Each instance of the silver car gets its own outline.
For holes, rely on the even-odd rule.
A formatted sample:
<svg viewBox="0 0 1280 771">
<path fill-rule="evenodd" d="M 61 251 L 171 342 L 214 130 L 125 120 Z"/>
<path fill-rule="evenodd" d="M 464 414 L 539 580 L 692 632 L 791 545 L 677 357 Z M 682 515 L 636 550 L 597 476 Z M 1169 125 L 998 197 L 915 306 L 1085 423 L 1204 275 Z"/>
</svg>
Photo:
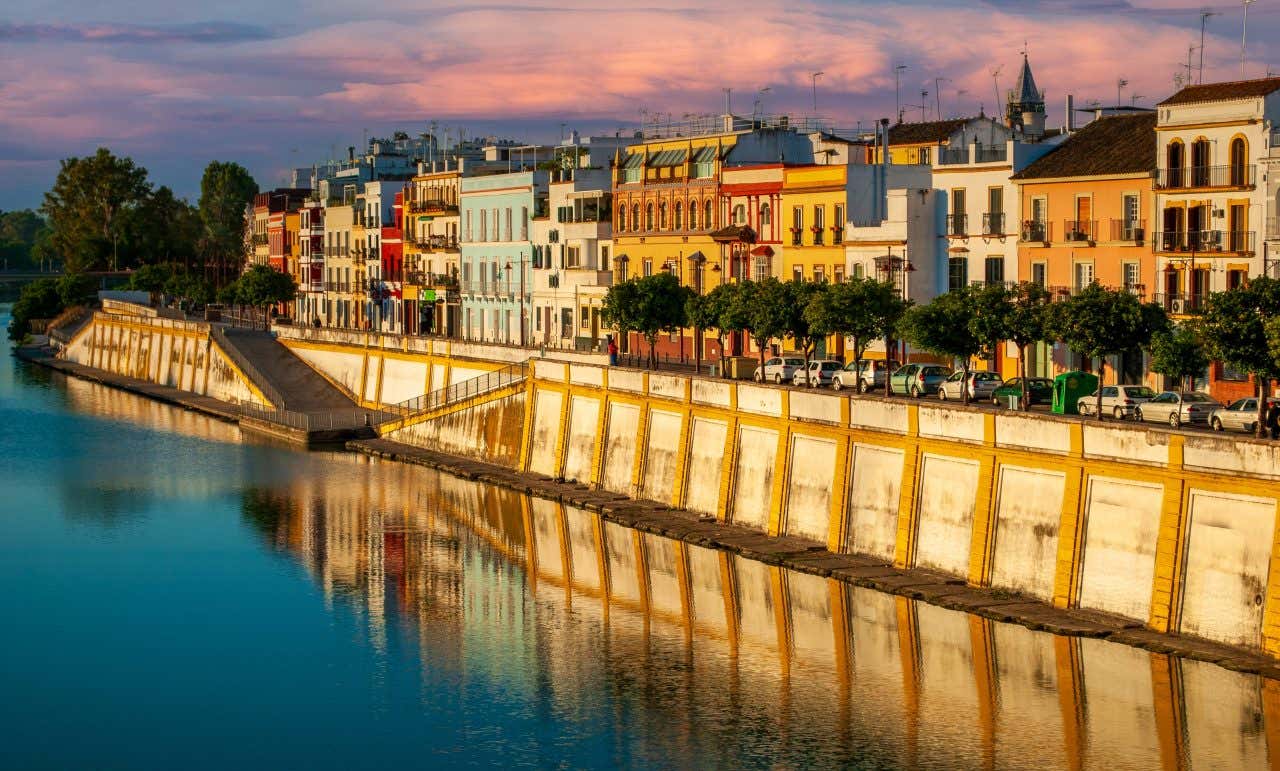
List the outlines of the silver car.
<svg viewBox="0 0 1280 771">
<path fill-rule="evenodd" d="M 1102 387 L 1102 414 L 1121 419 L 1134 415 L 1139 405 L 1156 397 L 1156 392 L 1147 386 L 1135 385 L 1115 385 Z M 1093 394 L 1082 397 L 1077 401 L 1077 410 L 1081 416 L 1094 414 L 1097 404 L 1097 391 Z"/>
<path fill-rule="evenodd" d="M 807 370 L 797 370 L 793 377 L 793 384 L 797 386 L 823 386 L 831 384 L 833 374 L 842 371 L 843 367 L 841 362 L 833 360 L 810 360 Z"/>
<path fill-rule="evenodd" d="M 1002 380 L 998 374 L 993 372 L 969 372 L 967 385 L 968 397 L 970 401 L 986 400 L 990 398 L 995 389 L 1002 384 Z M 941 384 L 937 392 L 939 399 L 962 401 L 962 383 L 965 374 L 961 371 L 954 373 Z"/>
<path fill-rule="evenodd" d="M 889 373 L 897 369 L 899 365 L 896 360 L 863 360 L 858 362 L 851 362 L 845 365 L 841 371 L 834 373 L 831 379 L 831 385 L 833 389 L 838 390 L 845 388 L 857 388 L 860 381 L 863 392 L 883 388 L 885 379 Z"/>
<path fill-rule="evenodd" d="M 1166 422 L 1172 427 L 1176 428 L 1186 423 L 1207 423 L 1211 413 L 1221 405 L 1206 394 L 1198 392 L 1184 392 L 1164 391 L 1151 400 L 1144 402 L 1136 407 L 1135 415 L 1138 420 L 1146 422 Z"/>
<path fill-rule="evenodd" d="M 1249 433 L 1254 433 L 1256 429 L 1258 420 L 1258 400 L 1254 398 L 1243 398 L 1236 401 L 1227 406 L 1215 409 L 1210 413 L 1209 422 L 1214 431 L 1237 430 Z"/>
<path fill-rule="evenodd" d="M 780 384 L 792 380 L 796 372 L 804 367 L 804 361 L 802 357 L 788 357 L 774 357 L 767 359 L 762 367 L 758 366 L 754 372 L 753 379 L 757 382 L 763 382 L 767 381 Z"/>
</svg>

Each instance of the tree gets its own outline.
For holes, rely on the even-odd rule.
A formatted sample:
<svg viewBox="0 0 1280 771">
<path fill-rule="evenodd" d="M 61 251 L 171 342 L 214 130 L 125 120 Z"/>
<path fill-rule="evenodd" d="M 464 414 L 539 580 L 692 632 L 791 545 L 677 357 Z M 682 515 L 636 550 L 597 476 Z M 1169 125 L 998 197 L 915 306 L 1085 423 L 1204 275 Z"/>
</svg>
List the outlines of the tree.
<svg viewBox="0 0 1280 771">
<path fill-rule="evenodd" d="M 103 267 L 109 263 L 114 270 L 118 264 L 118 249 L 128 217 L 127 212 L 145 199 L 151 191 L 146 169 L 138 166 L 129 158 L 118 158 L 105 148 L 100 148 L 93 157 L 63 159 L 53 187 L 45 195 L 41 209 L 52 231 L 53 246 L 66 260 L 66 269 L 75 272 Z"/>
<path fill-rule="evenodd" d="M 1268 334 L 1280 318 L 1280 281 L 1266 277 L 1254 277 L 1247 284 L 1228 291 L 1213 293 L 1207 298 L 1201 313 L 1194 324 L 1210 356 L 1235 369 L 1251 373 L 1255 377 L 1259 406 L 1257 436 L 1266 437 L 1265 409 L 1266 405 L 1266 390 L 1270 380 L 1280 375 L 1280 368 Z"/>
<path fill-rule="evenodd" d="M 132 263 L 136 265 L 177 262 L 181 261 L 184 266 L 188 266 L 200 233 L 200 222 L 197 211 L 184 200 L 177 198 L 167 186 L 161 186 L 148 196 L 129 212 L 126 229 Z"/>
<path fill-rule="evenodd" d="M 664 271 L 651 276 L 628 280 L 611 288 L 606 296 L 603 311 L 604 319 L 622 333 L 627 330 L 640 333 L 648 344 L 650 365 L 656 369 L 658 362 L 655 349 L 658 335 L 664 331 L 673 331 L 687 325 L 686 304 L 692 290 L 682 286 L 674 275 Z"/>
<path fill-rule="evenodd" d="M 68 273 L 58 278 L 56 284 L 57 291 L 63 308 L 87 303 L 94 299 L 98 285 L 97 279 L 83 274 Z"/>
<path fill-rule="evenodd" d="M 782 305 L 783 313 L 783 334 L 792 339 L 794 347 L 803 354 L 807 386 L 817 385 L 807 379 L 809 364 L 817 342 L 826 335 L 822 330 L 813 328 L 809 322 L 806 310 L 809 304 L 816 298 L 824 294 L 829 286 L 824 282 L 811 282 L 800 279 L 794 279 L 782 283 L 786 295 Z"/>
<path fill-rule="evenodd" d="M 724 342 L 722 338 L 725 333 L 749 334 L 750 325 L 749 310 L 757 289 L 756 285 L 751 280 L 742 280 L 737 282 L 720 284 L 709 293 L 708 298 L 717 311 L 717 341 L 720 347 L 722 358 L 724 357 Z M 721 375 L 727 378 L 727 371 L 722 366 Z"/>
<path fill-rule="evenodd" d="M 0 264 L 9 269 L 35 268 L 38 262 L 34 255 L 34 248 L 38 239 L 46 237 L 47 227 L 41 217 L 34 211 L 28 209 L 0 213 Z"/>
<path fill-rule="evenodd" d="M 1002 339 L 1013 342 L 1018 349 L 1018 373 L 1021 385 L 1020 406 L 1024 411 L 1028 406 L 1027 375 L 1027 360 L 1029 347 L 1048 338 L 1052 307 L 1052 295 L 1042 286 L 1032 282 L 1022 282 L 1012 289 L 1004 291 L 1005 308 L 1003 315 Z"/>
<path fill-rule="evenodd" d="M 292 301 L 296 295 L 296 284 L 292 275 L 275 270 L 267 266 L 255 265 L 248 269 L 237 282 L 236 299 L 240 304 L 263 309 L 265 323 L 269 326 L 269 309 L 272 305 Z"/>
<path fill-rule="evenodd" d="M 960 360 L 965 384 L 968 382 L 970 359 L 983 351 L 983 343 L 974 332 L 972 322 L 975 316 L 974 290 L 970 286 L 939 295 L 926 305 L 912 307 L 904 314 L 901 329 L 902 336 L 916 346 L 932 353 Z M 968 387 L 961 388 L 962 402 L 968 403 Z"/>
<path fill-rule="evenodd" d="M 1167 317 L 1160 306 L 1141 303 L 1135 295 L 1127 291 L 1106 288 L 1093 284 L 1069 298 L 1054 304 L 1050 326 L 1052 331 L 1077 354 L 1099 360 L 1098 374 L 1100 383 L 1105 369 L 1107 356 L 1120 354 L 1148 346 L 1153 335 L 1167 327 Z M 1101 420 L 1101 387 L 1097 390 L 1095 411 Z"/>
<path fill-rule="evenodd" d="M 158 293 L 164 291 L 166 283 L 172 279 L 174 272 L 172 266 L 167 264 L 144 264 L 136 269 L 131 275 L 127 285 L 130 290 Z"/>
<path fill-rule="evenodd" d="M 1176 379 L 1190 391 L 1192 384 L 1186 382 L 1205 370 L 1210 362 L 1202 341 L 1192 327 L 1184 325 L 1170 330 L 1161 331 L 1152 336 L 1150 369 L 1155 372 Z"/>
<path fill-rule="evenodd" d="M 990 283 L 972 288 L 973 317 L 969 321 L 970 330 L 981 346 L 980 357 L 989 361 L 998 359 L 1000 346 L 1007 337 L 1009 328 L 1009 319 L 1011 308 L 1011 291 L 1001 283 Z M 966 384 L 961 393 L 967 395 L 967 380 Z"/>
<path fill-rule="evenodd" d="M 689 324 L 695 331 L 695 367 L 697 371 L 701 371 L 702 345 L 702 338 L 707 330 L 717 326 L 719 322 L 718 311 L 710 295 L 701 295 L 690 292 L 686 300 L 685 314 Z"/>
<path fill-rule="evenodd" d="M 805 308 L 805 313 L 812 328 L 817 336 L 839 335 L 850 340 L 854 362 L 861 362 L 867 347 L 874 341 L 891 333 L 908 306 L 908 302 L 902 299 L 897 288 L 886 282 L 860 277 L 827 286 L 825 291 L 812 298 Z M 858 387 L 862 391 L 862 380 L 859 376 Z"/>
<path fill-rule="evenodd" d="M 51 319 L 58 315 L 64 308 L 58 289 L 58 281 L 52 278 L 43 278 L 24 286 L 12 309 L 8 335 L 14 341 L 23 341 L 30 332 L 31 322 L 37 319 Z"/>
<path fill-rule="evenodd" d="M 761 281 L 751 283 L 743 282 L 739 300 L 744 304 L 746 327 L 758 347 L 762 372 L 764 367 L 766 348 L 770 340 L 781 337 L 787 332 L 788 316 L 787 304 L 791 298 L 791 294 L 783 284 L 775 278 L 767 277 Z"/>
<path fill-rule="evenodd" d="M 606 293 L 602 307 L 602 318 L 624 342 L 631 333 L 639 331 L 638 321 L 636 313 L 639 303 L 639 294 L 635 278 L 613 284 Z"/>
<path fill-rule="evenodd" d="M 244 222 L 245 210 L 259 190 L 257 183 L 245 168 L 236 163 L 212 161 L 205 169 L 201 182 L 201 194 L 198 205 L 200 221 L 203 229 L 202 238 L 205 256 L 213 260 L 216 267 L 215 283 L 219 285 L 226 281 L 229 265 L 235 265 L 237 273 L 244 257 Z"/>
</svg>

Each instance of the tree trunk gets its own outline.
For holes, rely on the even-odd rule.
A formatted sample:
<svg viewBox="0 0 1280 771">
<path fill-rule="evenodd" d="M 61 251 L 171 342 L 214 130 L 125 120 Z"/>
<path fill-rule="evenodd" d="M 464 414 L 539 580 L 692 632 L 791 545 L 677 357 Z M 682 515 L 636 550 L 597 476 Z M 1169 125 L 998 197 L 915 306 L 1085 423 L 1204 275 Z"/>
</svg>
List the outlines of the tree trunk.
<svg viewBox="0 0 1280 771">
<path fill-rule="evenodd" d="M 1256 438 L 1270 438 L 1270 427 L 1267 425 L 1266 416 L 1267 418 L 1266 379 L 1256 372 L 1254 376 L 1256 381 L 1258 397 L 1258 416 L 1255 432 Z"/>
<path fill-rule="evenodd" d="M 703 330 L 695 328 L 694 342 L 695 366 L 695 372 L 700 375 L 701 367 L 702 343 Z"/>
<path fill-rule="evenodd" d="M 805 387 L 812 387 L 812 384 L 809 370 L 809 366 L 811 354 L 811 350 L 810 346 L 807 342 L 800 347 L 803 354 L 805 381 Z"/>
<path fill-rule="evenodd" d="M 892 395 L 891 386 L 891 377 L 892 373 L 888 371 L 888 365 L 890 358 L 890 336 L 885 336 L 885 367 L 884 390 L 884 396 L 889 397 Z"/>
<path fill-rule="evenodd" d="M 1097 376 L 1098 384 L 1096 393 L 1095 412 L 1095 419 L 1100 422 L 1102 421 L 1102 401 L 1103 379 L 1105 374 L 1106 364 L 1105 357 L 1099 357 L 1099 362 Z"/>
<path fill-rule="evenodd" d="M 1020 382 L 1020 393 L 1019 400 L 1020 410 L 1025 411 L 1029 410 L 1027 383 L 1026 356 L 1028 345 L 1019 345 L 1019 358 L 1018 367 Z"/>
<path fill-rule="evenodd" d="M 864 393 L 863 382 L 861 367 L 862 356 L 864 352 L 860 339 L 856 337 L 852 337 L 853 349 L 855 366 L 856 388 L 856 393 L 860 394 Z"/>
<path fill-rule="evenodd" d="M 961 403 L 968 406 L 969 400 L 969 385 L 970 361 L 968 357 L 964 357 L 962 365 L 962 370 L 963 376 L 961 388 Z"/>
</svg>

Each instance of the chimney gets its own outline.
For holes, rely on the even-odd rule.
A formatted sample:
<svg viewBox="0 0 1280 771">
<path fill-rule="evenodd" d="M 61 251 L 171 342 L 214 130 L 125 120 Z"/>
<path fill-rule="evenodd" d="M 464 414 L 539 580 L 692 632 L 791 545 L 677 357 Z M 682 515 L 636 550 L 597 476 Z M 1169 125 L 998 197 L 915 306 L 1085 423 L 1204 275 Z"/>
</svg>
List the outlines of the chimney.
<svg viewBox="0 0 1280 771">
<path fill-rule="evenodd" d="M 1072 94 L 1067 94 L 1065 106 L 1066 113 L 1064 123 L 1064 127 L 1067 133 L 1071 133 L 1075 130 L 1074 107 L 1074 98 Z"/>
<path fill-rule="evenodd" d="M 346 149 L 348 149 L 348 155 L 349 161 L 354 161 L 354 154 L 355 146 L 350 146 Z"/>
</svg>

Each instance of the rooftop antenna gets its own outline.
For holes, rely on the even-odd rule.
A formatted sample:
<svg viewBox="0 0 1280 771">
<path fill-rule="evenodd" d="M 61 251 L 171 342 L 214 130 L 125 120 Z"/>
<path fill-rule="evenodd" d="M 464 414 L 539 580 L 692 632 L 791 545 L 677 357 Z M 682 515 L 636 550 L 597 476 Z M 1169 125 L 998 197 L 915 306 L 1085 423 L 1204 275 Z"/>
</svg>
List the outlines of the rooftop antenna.
<svg viewBox="0 0 1280 771">
<path fill-rule="evenodd" d="M 1003 68 L 1003 65 L 999 65 L 991 69 L 990 73 L 993 78 L 996 100 L 995 104 L 998 110 L 1000 103 L 1000 99 L 999 76 Z"/>
<path fill-rule="evenodd" d="M 951 82 L 950 78 L 940 77 L 934 77 L 935 87 L 934 92 L 936 105 L 936 120 L 942 120 L 943 118 L 941 103 L 941 82 Z"/>
<path fill-rule="evenodd" d="M 1187 62 L 1185 66 L 1186 70 L 1186 76 L 1185 81 L 1189 86 L 1192 82 L 1192 55 L 1195 50 L 1195 46 L 1189 46 L 1187 56 Z"/>
<path fill-rule="evenodd" d="M 1138 100 L 1145 97 L 1136 93 L 1131 95 L 1131 106 L 1135 106 Z"/>
<path fill-rule="evenodd" d="M 958 104 L 961 100 L 961 97 L 968 95 L 969 93 L 967 89 L 958 89 L 956 92 L 956 99 Z"/>
<path fill-rule="evenodd" d="M 1118 78 L 1116 82 L 1117 84 L 1117 93 L 1116 106 L 1118 107 L 1122 104 L 1121 95 L 1123 87 L 1128 86 L 1128 81 L 1123 78 Z"/>
<path fill-rule="evenodd" d="M 902 122 L 902 110 L 900 100 L 900 77 L 902 72 L 908 69 L 907 65 L 903 64 L 899 64 L 894 67 L 895 81 L 895 110 L 899 124 Z"/>
<path fill-rule="evenodd" d="M 925 122 L 927 118 L 927 97 L 929 93 L 927 89 L 921 89 L 920 93 L 922 101 L 920 106 L 921 112 L 921 122 Z"/>
<path fill-rule="evenodd" d="M 753 120 L 763 116 L 763 96 L 771 92 L 771 87 L 767 86 L 762 86 L 757 92 L 753 107 Z"/>
<path fill-rule="evenodd" d="M 1257 0 L 1242 0 L 1243 11 L 1242 34 L 1241 57 L 1241 78 L 1245 79 L 1247 27 L 1247 15 L 1248 7 Z"/>
<path fill-rule="evenodd" d="M 814 115 L 817 116 L 817 94 L 816 90 L 817 78 L 823 75 L 824 71 L 817 71 L 810 74 L 813 84 L 813 105 Z"/>
<path fill-rule="evenodd" d="M 1200 12 L 1200 18 L 1201 28 L 1200 32 L 1199 77 L 1198 83 L 1203 83 L 1204 59 L 1204 43 L 1207 18 L 1220 15 L 1218 12 L 1211 11 L 1207 8 L 1203 8 Z"/>
<path fill-rule="evenodd" d="M 732 88 L 726 87 L 721 89 L 724 92 L 726 100 L 726 114 L 732 114 L 731 105 L 731 98 Z"/>
</svg>

